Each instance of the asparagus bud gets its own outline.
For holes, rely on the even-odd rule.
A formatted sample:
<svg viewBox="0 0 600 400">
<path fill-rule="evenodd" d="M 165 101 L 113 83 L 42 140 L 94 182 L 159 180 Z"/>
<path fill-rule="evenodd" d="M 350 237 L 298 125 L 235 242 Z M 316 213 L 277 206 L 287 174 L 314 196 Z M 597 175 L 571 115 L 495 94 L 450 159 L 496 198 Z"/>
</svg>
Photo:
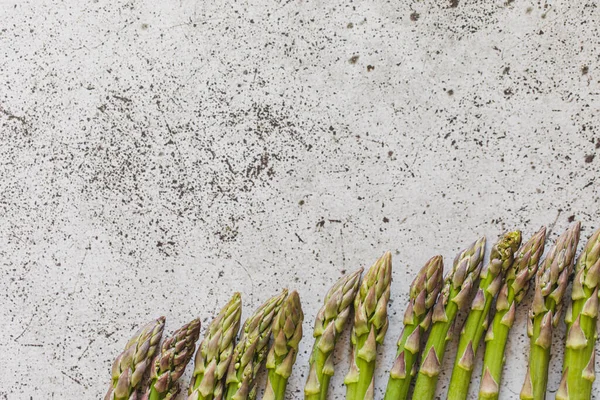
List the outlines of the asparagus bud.
<svg viewBox="0 0 600 400">
<path fill-rule="evenodd" d="M 391 258 L 391 253 L 387 252 L 369 269 L 363 280 L 354 301 L 355 316 L 353 329 L 351 335 L 351 341 L 353 349 L 353 361 L 344 381 L 347 387 L 346 400 L 368 400 L 373 399 L 374 385 L 374 374 L 377 345 L 383 342 L 388 327 L 387 306 L 390 294 L 391 274 L 392 267 Z"/>
<path fill-rule="evenodd" d="M 530 399 L 541 400 L 545 399 L 552 338 L 552 329 L 560 319 L 562 307 L 562 299 L 572 272 L 576 249 L 579 239 L 580 225 L 578 221 L 557 239 L 556 244 L 552 247 L 536 273 L 534 299 L 529 313 L 528 332 L 530 339 L 530 346 L 529 365 L 522 390 L 520 394 L 520 399 Z"/>
<path fill-rule="evenodd" d="M 310 367 L 307 381 L 305 387 L 305 400 L 326 400 L 329 382 L 334 373 L 333 356 L 333 351 L 337 340 L 344 327 L 352 309 L 353 302 L 357 292 L 363 268 L 361 268 L 353 273 L 339 279 L 329 291 L 325 297 L 324 304 L 317 314 L 313 334 L 315 340 L 309 361 Z"/>
<path fill-rule="evenodd" d="M 223 396 L 225 376 L 232 358 L 235 339 L 239 331 L 242 308 L 241 295 L 236 292 L 232 298 L 208 327 L 205 338 L 200 345 L 196 354 L 194 372 L 190 383 L 188 400 L 206 400 L 219 399 Z"/>
<path fill-rule="evenodd" d="M 266 367 L 268 371 L 268 377 L 265 392 L 263 396 L 263 400 L 284 400 L 288 379 L 291 374 L 293 365 L 297 357 L 299 343 L 302 338 L 302 324 L 304 317 L 301 306 L 300 299 L 298 292 L 293 291 L 286 299 L 282 305 L 280 310 L 273 322 L 273 331 L 274 341 L 269 351 L 266 362 Z"/>
<path fill-rule="evenodd" d="M 396 359 L 391 370 L 384 400 L 403 400 L 407 398 L 412 379 L 416 373 L 416 362 L 421 346 L 421 338 L 428 329 L 432 319 L 432 310 L 439 293 L 443 285 L 443 260 L 441 256 L 435 256 L 429 260 L 417 275 L 410 288 L 410 294 L 409 303 L 404 316 L 404 330 L 397 344 L 398 348 Z"/>
<path fill-rule="evenodd" d="M 435 396 L 436 388 L 447 343 L 451 339 L 457 313 L 460 309 L 465 307 L 472 294 L 475 283 L 479 276 L 481 270 L 485 247 L 485 238 L 481 238 L 462 251 L 455 259 L 452 271 L 446 276 L 443 288 L 434 307 L 432 315 L 432 327 L 423 352 L 423 357 L 417 378 L 413 395 L 413 399 L 426 400 L 432 400 Z"/>
<path fill-rule="evenodd" d="M 256 377 L 265 360 L 268 349 L 268 345 L 272 332 L 272 323 L 287 295 L 287 289 L 283 289 L 282 293 L 269 299 L 255 311 L 256 312 L 245 321 L 242 331 L 242 336 L 235 348 L 226 377 L 226 387 L 225 400 L 253 400 L 256 396 Z"/>
<path fill-rule="evenodd" d="M 493 246 L 490 256 L 490 262 L 481 270 L 479 287 L 477 291 L 460 337 L 457 354 L 449 386 L 448 400 L 466 400 L 476 355 L 479 345 L 487 327 L 489 313 L 494 299 L 500 290 L 505 274 L 513 263 L 514 255 L 521 243 L 521 231 L 508 232 Z"/>
<path fill-rule="evenodd" d="M 108 392 L 105 397 L 105 400 L 130 400 L 130 396 L 134 395 L 141 385 L 145 374 L 151 361 L 159 346 L 162 336 L 165 324 L 165 317 L 161 317 L 156 320 L 149 323 L 136 332 L 127 344 L 124 352 L 119 355 L 113 364 L 112 369 L 112 383 Z"/>
<path fill-rule="evenodd" d="M 543 252 L 544 248 L 546 230 L 543 226 L 531 239 L 520 248 L 511 267 L 506 274 L 506 280 L 500 291 L 496 300 L 496 312 L 492 324 L 487 332 L 483 372 L 479 395 L 479 399 L 498 399 L 500 388 L 500 382 L 504 360 L 504 354 L 509 332 L 514 322 L 516 308 L 528 290 L 530 280 L 537 271 L 539 260 Z"/>
<path fill-rule="evenodd" d="M 143 399 L 146 400 L 166 400 L 174 399 L 180 390 L 178 380 L 184 372 L 187 365 L 193 356 L 200 329 L 200 319 L 194 319 L 194 320 L 180 328 L 170 337 L 163 342 L 160 353 L 156 356 L 151 365 L 150 376 L 150 385 Z"/>
<path fill-rule="evenodd" d="M 593 382 L 595 378 L 595 345 L 597 337 L 596 327 L 598 316 L 598 297 L 600 278 L 600 229 L 590 238 L 578 260 L 575 271 L 570 305 L 565 319 L 567 324 L 567 333 L 562 380 L 556 395 L 556 400 L 591 400 Z"/>
</svg>

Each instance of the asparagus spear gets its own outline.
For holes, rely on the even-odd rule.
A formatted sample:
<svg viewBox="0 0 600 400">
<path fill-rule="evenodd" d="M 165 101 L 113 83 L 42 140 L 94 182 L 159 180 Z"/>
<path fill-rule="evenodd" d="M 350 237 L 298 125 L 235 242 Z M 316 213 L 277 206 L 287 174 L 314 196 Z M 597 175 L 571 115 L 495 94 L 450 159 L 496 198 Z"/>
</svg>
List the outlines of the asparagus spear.
<svg viewBox="0 0 600 400">
<path fill-rule="evenodd" d="M 142 383 L 143 377 L 160 343 L 165 323 L 165 317 L 161 317 L 156 320 L 149 323 L 137 331 L 127 344 L 123 353 L 119 355 L 113 364 L 112 369 L 112 383 L 108 392 L 105 397 L 105 400 L 130 400 L 130 397 L 135 393 Z"/>
<path fill-rule="evenodd" d="M 459 309 L 464 308 L 471 296 L 472 290 L 481 270 L 485 247 L 485 238 L 483 237 L 466 248 L 455 258 L 452 270 L 445 279 L 444 286 L 433 311 L 432 318 L 433 324 L 423 353 L 424 355 L 417 378 L 413 395 L 413 399 L 430 400 L 434 398 L 442 362 L 447 343 L 451 338 L 454 322 Z"/>
<path fill-rule="evenodd" d="M 530 347 L 529 364 L 523 387 L 520 394 L 520 399 L 530 399 L 541 400 L 545 399 L 552 338 L 552 327 L 557 325 L 561 315 L 562 307 L 562 298 L 564 294 L 572 271 L 576 248 L 579 240 L 580 225 L 579 221 L 560 236 L 541 265 L 536 274 L 534 299 L 529 313 L 528 326 L 528 335 L 530 339 Z"/>
<path fill-rule="evenodd" d="M 339 279 L 329 291 L 325 297 L 324 304 L 317 314 L 313 334 L 315 340 L 309 361 L 310 367 L 308 378 L 305 387 L 305 400 L 326 400 L 329 382 L 334 373 L 333 356 L 332 354 L 338 337 L 342 331 L 351 311 L 353 302 L 356 296 L 363 268 L 361 268 L 353 273 Z"/>
<path fill-rule="evenodd" d="M 479 288 L 471 304 L 471 308 L 460 336 L 459 343 L 451 378 L 449 385 L 448 400 L 466 400 L 475 360 L 479 344 L 488 326 L 488 317 L 492 302 L 500 289 L 506 272 L 513 262 L 515 253 L 521 244 L 521 231 L 514 231 L 505 234 L 492 248 L 489 263 L 481 270 Z"/>
<path fill-rule="evenodd" d="M 209 326 L 204 339 L 197 350 L 193 375 L 190 383 L 188 400 L 210 400 L 222 398 L 224 389 L 224 378 L 232 358 L 235 340 L 239 329 L 242 309 L 241 294 L 236 292 L 231 299 Z"/>
<path fill-rule="evenodd" d="M 228 400 L 252 400 L 256 398 L 256 377 L 267 355 L 269 341 L 272 331 L 272 323 L 288 293 L 285 288 L 282 293 L 269 299 L 255 311 L 256 312 L 245 321 L 242 331 L 242 335 L 234 350 L 233 356 L 226 377 L 226 392 L 224 398 Z"/>
<path fill-rule="evenodd" d="M 353 348 L 353 361 L 344 381 L 347 387 L 346 400 L 366 400 L 373 399 L 374 393 L 374 374 L 377 344 L 383 342 L 388 327 L 387 306 L 390 294 L 391 274 L 392 267 L 391 260 L 391 253 L 387 252 L 369 269 L 363 280 L 354 301 L 355 316 L 353 329 L 351 335 L 351 341 Z"/>
<path fill-rule="evenodd" d="M 200 329 L 200 319 L 194 319 L 194 320 L 175 331 L 174 334 L 163 342 L 160 353 L 156 355 L 151 365 L 150 380 L 150 386 L 142 399 L 145 400 L 170 400 L 175 398 L 180 390 L 178 380 L 184 372 L 187 365 L 193 356 Z"/>
<path fill-rule="evenodd" d="M 542 227 L 528 242 L 523 245 L 515 256 L 515 260 L 506 275 L 506 281 L 499 293 L 496 302 L 496 312 L 491 326 L 488 330 L 485 338 L 486 344 L 484 359 L 483 374 L 479 394 L 479 399 L 498 399 L 506 344 L 508 339 L 508 335 L 514 321 L 516 308 L 528 291 L 530 280 L 537 271 L 539 259 L 543 253 L 546 233 L 546 228 Z"/>
<path fill-rule="evenodd" d="M 391 370 L 384 400 L 402 400 L 407 399 L 410 386 L 412 379 L 416 373 L 416 362 L 421 346 L 421 338 L 430 326 L 431 320 L 432 308 L 443 285 L 443 257 L 435 256 L 428 261 L 420 271 L 410 287 L 410 300 L 404 316 L 404 329 L 397 344 L 398 348 L 396 359 Z"/>
<path fill-rule="evenodd" d="M 302 324 L 304 317 L 301 306 L 300 299 L 298 292 L 292 291 L 283 303 L 279 312 L 273 322 L 273 331 L 274 341 L 267 356 L 266 367 L 268 371 L 268 375 L 265 392 L 263 396 L 263 400 L 284 400 L 288 379 L 291 374 L 293 365 L 297 357 L 299 343 L 302 338 Z"/>
<path fill-rule="evenodd" d="M 566 313 L 567 334 L 562 381 L 556 395 L 556 400 L 591 400 L 592 384 L 595 379 L 595 344 L 597 336 L 596 327 L 598 315 L 598 293 L 600 278 L 600 229 L 593 234 L 580 256 L 576 266 L 572 292 L 572 301 Z"/>
</svg>

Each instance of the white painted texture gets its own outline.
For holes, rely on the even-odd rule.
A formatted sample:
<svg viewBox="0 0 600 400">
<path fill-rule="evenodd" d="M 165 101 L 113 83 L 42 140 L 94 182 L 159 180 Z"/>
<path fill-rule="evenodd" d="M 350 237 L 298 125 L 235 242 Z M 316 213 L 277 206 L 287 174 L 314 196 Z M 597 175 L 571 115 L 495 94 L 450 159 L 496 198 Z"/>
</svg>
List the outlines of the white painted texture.
<svg viewBox="0 0 600 400">
<path fill-rule="evenodd" d="M 166 315 L 168 333 L 197 315 L 206 325 L 234 291 L 243 292 L 244 318 L 267 297 L 286 287 L 300 291 L 306 316 L 304 338 L 288 391 L 290 399 L 300 399 L 306 375 L 313 319 L 327 288 L 345 271 L 369 265 L 388 248 L 395 254 L 389 330 L 378 357 L 376 398 L 381 398 L 394 355 L 411 278 L 429 257 L 442 253 L 448 268 L 457 250 L 484 234 L 491 244 L 504 230 L 521 228 L 526 238 L 544 224 L 552 228 L 550 242 L 567 227 L 570 215 L 583 222 L 582 243 L 600 224 L 598 182 L 599 110 L 600 10 L 593 0 L 544 2 L 460 0 L 455 8 L 445 1 L 107 1 L 0 1 L 0 315 L 4 325 L 0 332 L 0 399 L 99 399 L 106 393 L 111 363 L 136 327 L 160 315 Z M 502 392 L 503 399 L 517 398 L 526 368 L 526 300 L 520 310 L 509 343 Z M 336 349 L 337 372 L 330 388 L 331 399 L 343 399 L 349 349 L 347 335 Z M 549 390 L 556 391 L 560 377 L 564 331 L 563 324 L 555 335 Z M 456 345 L 450 344 L 438 393 L 443 399 Z M 475 395 L 479 379 L 476 373 L 470 391 Z"/>
</svg>

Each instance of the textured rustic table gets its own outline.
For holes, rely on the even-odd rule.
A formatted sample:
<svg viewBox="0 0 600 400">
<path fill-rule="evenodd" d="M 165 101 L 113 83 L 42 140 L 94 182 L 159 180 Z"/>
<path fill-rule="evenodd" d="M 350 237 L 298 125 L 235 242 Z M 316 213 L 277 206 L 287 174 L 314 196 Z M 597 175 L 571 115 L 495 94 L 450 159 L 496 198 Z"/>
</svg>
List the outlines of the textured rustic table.
<svg viewBox="0 0 600 400">
<path fill-rule="evenodd" d="M 368 266 L 388 248 L 395 254 L 389 332 L 378 358 L 376 398 L 381 398 L 401 328 L 409 281 L 429 257 L 442 253 L 448 268 L 457 250 L 484 234 L 491 243 L 506 229 L 521 228 L 525 237 L 547 224 L 552 242 L 573 218 L 583 222 L 582 239 L 600 226 L 598 183 L 600 135 L 599 10 L 591 1 L 417 1 L 109 1 L 0 1 L 0 315 L 4 324 L 0 332 L 0 399 L 97 399 L 105 394 L 111 363 L 135 327 L 158 315 L 167 315 L 169 332 L 198 314 L 206 325 L 234 291 L 243 292 L 244 316 L 283 286 L 301 291 L 305 315 L 305 336 L 288 391 L 290 398 L 301 399 L 310 348 L 312 323 L 324 292 L 343 272 Z M 508 349 L 502 398 L 516 398 L 524 377 L 527 347 L 524 305 L 519 311 Z M 331 398 L 342 399 L 349 354 L 347 333 L 336 353 L 337 373 L 332 381 Z M 549 390 L 555 391 L 559 382 L 564 327 L 556 331 Z M 439 393 L 444 396 L 456 345 L 450 345 Z"/>
</svg>

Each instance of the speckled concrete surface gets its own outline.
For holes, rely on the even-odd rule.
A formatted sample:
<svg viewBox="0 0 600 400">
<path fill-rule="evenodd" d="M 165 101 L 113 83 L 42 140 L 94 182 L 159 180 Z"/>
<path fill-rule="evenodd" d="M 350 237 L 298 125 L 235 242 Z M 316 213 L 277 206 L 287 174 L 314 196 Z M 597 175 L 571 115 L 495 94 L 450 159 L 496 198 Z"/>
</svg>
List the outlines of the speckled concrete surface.
<svg viewBox="0 0 600 400">
<path fill-rule="evenodd" d="M 599 175 L 600 12 L 593 1 L 419 1 L 148 1 L 0 0 L 0 313 L 4 326 L 0 333 L 0 399 L 98 399 L 105 393 L 111 362 L 136 326 L 164 313 L 169 333 L 197 314 L 207 323 L 234 290 L 244 292 L 244 316 L 283 286 L 302 292 L 307 336 L 324 291 L 345 271 L 368 265 L 387 248 L 395 253 L 390 328 L 377 365 L 377 397 L 381 397 L 401 326 L 410 278 L 431 255 L 443 254 L 448 266 L 458 249 L 484 233 L 492 241 L 507 228 L 522 228 L 526 237 L 545 224 L 553 241 L 573 217 L 583 223 L 582 239 L 600 226 Z M 521 307 L 508 349 L 503 398 L 517 398 L 526 366 L 525 307 Z M 289 388 L 289 398 L 301 398 L 311 338 L 305 337 Z M 330 398 L 344 398 L 343 380 L 349 355 L 346 337 L 340 344 Z M 556 331 L 550 390 L 555 392 L 559 380 L 564 328 Z M 440 396 L 445 397 L 446 374 L 439 385 Z M 446 357 L 447 369 L 453 359 L 454 344 Z"/>
</svg>

